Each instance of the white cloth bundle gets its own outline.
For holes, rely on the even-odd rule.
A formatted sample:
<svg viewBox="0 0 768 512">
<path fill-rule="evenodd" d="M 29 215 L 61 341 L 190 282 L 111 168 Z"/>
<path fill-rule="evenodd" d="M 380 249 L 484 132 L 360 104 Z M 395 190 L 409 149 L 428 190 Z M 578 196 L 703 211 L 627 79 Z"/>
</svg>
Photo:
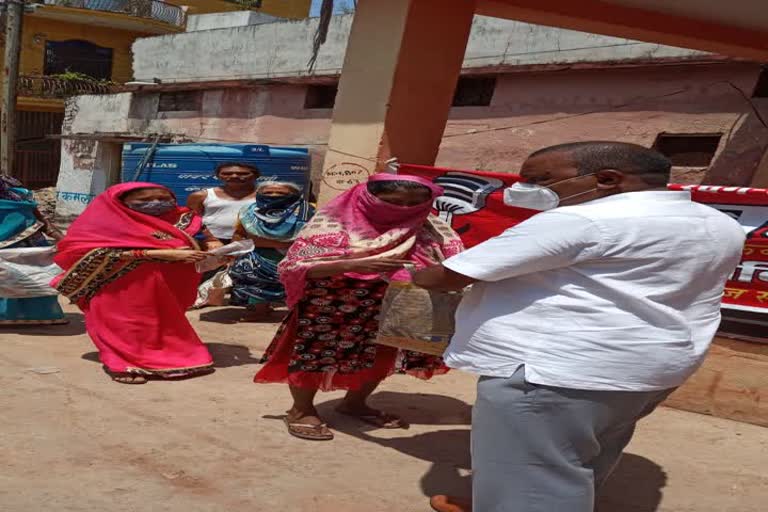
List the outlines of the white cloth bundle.
<svg viewBox="0 0 768 512">
<path fill-rule="evenodd" d="M 48 284 L 63 270 L 53 262 L 53 257 L 56 251 L 55 247 L 50 247 L 16 248 L 0 250 L 0 297 L 7 298 L 31 298 L 57 295 L 57 291 Z"/>
</svg>

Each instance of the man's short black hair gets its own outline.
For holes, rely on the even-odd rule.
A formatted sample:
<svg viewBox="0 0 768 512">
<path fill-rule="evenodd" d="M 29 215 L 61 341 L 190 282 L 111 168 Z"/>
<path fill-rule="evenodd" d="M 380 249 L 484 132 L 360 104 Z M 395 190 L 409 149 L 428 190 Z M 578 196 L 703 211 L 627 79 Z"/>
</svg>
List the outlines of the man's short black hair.
<svg viewBox="0 0 768 512">
<path fill-rule="evenodd" d="M 215 175 L 219 176 L 220 171 L 226 168 L 233 167 L 238 167 L 245 168 L 249 170 L 253 173 L 254 177 L 260 177 L 260 170 L 254 165 L 249 163 L 235 162 L 223 162 L 218 165 L 215 169 Z"/>
<path fill-rule="evenodd" d="M 614 169 L 627 174 L 633 174 L 641 176 L 649 183 L 656 184 L 666 184 L 669 180 L 672 164 L 670 160 L 657 151 L 636 144 L 611 141 L 588 141 L 562 144 L 548 147 L 532 153 L 528 158 L 551 153 L 565 153 L 573 162 L 577 168 L 579 175 L 588 175 L 607 169 Z"/>
</svg>

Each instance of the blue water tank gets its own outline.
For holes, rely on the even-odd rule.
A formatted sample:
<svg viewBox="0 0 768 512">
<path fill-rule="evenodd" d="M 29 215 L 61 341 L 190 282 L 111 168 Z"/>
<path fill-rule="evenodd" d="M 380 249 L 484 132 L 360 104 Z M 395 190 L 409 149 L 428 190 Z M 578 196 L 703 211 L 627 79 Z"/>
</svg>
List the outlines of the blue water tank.
<svg viewBox="0 0 768 512">
<path fill-rule="evenodd" d="M 215 167 L 224 162 L 239 162 L 248 163 L 259 168 L 261 172 L 260 180 L 272 180 L 289 181 L 299 185 L 306 191 L 310 183 L 310 155 L 306 148 L 277 147 L 262 145 L 234 144 L 158 144 L 153 155 L 139 175 L 135 174 L 145 154 L 152 148 L 152 143 L 128 143 L 123 145 L 122 162 L 122 182 L 143 181 L 164 185 L 175 193 L 180 204 L 184 204 L 191 193 L 203 189 L 214 187 L 219 183 L 214 174 Z"/>
</svg>

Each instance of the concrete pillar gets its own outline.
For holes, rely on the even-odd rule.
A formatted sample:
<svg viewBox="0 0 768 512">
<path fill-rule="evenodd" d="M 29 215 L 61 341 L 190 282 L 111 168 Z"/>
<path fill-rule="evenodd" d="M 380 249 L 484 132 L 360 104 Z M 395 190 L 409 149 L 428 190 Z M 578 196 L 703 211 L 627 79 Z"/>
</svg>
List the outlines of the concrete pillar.
<svg viewBox="0 0 768 512">
<path fill-rule="evenodd" d="M 761 159 L 753 176 L 750 185 L 751 187 L 760 188 L 768 188 L 768 149 L 763 154 Z"/>
<path fill-rule="evenodd" d="M 83 212 L 93 199 L 111 185 L 119 183 L 121 159 L 122 143 L 91 140 L 84 140 L 62 139 L 61 165 L 57 185 L 56 220 L 61 225 L 67 225 Z"/>
<path fill-rule="evenodd" d="M 469 36 L 475 9 L 475 0 L 360 0 L 352 27 L 334 111 L 328 150 L 324 164 L 319 200 L 323 203 L 385 167 L 385 161 L 394 156 L 404 162 L 430 165 L 435 161 L 447 119 Z"/>
</svg>

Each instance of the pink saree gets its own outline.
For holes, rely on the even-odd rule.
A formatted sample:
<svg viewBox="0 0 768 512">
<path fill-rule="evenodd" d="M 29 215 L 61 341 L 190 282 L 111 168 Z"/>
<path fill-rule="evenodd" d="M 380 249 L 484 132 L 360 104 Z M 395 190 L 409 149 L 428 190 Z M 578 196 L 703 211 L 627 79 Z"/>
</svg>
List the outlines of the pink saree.
<svg viewBox="0 0 768 512">
<path fill-rule="evenodd" d="M 87 332 L 98 349 L 102 362 L 109 371 L 116 373 L 157 374 L 165 377 L 188 373 L 212 366 L 212 357 L 186 318 L 185 312 L 194 303 L 200 276 L 193 264 L 119 260 L 119 253 L 133 249 L 165 249 L 196 248 L 197 244 L 192 237 L 201 227 L 201 218 L 183 207 L 159 218 L 136 212 L 124 206 L 120 199 L 123 194 L 134 189 L 160 186 L 148 183 L 127 183 L 112 187 L 98 197 L 73 224 L 59 246 L 55 261 L 66 271 L 51 284 L 77 304 L 84 313 Z"/>
</svg>

